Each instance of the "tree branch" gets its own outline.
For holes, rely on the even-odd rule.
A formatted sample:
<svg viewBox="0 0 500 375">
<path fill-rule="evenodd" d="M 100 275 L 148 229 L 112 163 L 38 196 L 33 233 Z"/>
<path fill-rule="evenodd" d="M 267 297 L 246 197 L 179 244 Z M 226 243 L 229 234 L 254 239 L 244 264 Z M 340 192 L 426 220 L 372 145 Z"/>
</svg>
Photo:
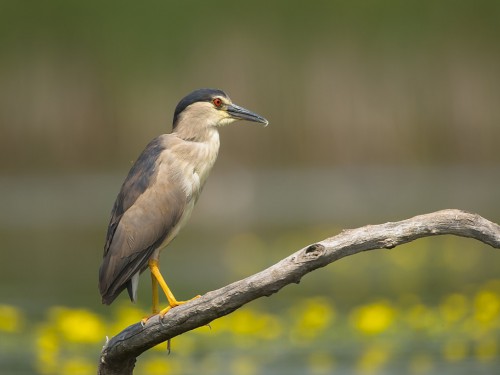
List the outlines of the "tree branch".
<svg viewBox="0 0 500 375">
<path fill-rule="evenodd" d="M 170 310 L 161 320 L 159 316 L 150 317 L 144 327 L 139 323 L 130 326 L 108 341 L 102 350 L 98 373 L 103 375 L 118 374 L 132 374 L 136 359 L 140 354 L 162 342 L 188 331 L 208 324 L 212 321 L 230 313 L 249 302 L 263 296 L 270 296 L 288 284 L 298 283 L 305 274 L 345 257 L 364 251 L 379 249 L 390 249 L 423 237 L 448 234 L 473 238 L 496 248 L 500 248 L 500 226 L 478 215 L 450 209 L 414 217 L 406 220 L 376 225 L 370 225 L 356 229 L 346 230 L 335 236 L 305 247 L 263 271 L 214 291 L 209 292 L 199 298 Z"/>
</svg>

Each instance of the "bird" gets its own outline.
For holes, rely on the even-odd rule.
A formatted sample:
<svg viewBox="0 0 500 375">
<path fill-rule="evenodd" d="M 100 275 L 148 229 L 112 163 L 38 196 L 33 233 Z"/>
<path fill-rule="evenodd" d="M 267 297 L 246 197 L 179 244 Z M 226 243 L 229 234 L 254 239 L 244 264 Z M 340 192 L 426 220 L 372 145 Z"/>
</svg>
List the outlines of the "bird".
<svg viewBox="0 0 500 375">
<path fill-rule="evenodd" d="M 132 166 L 123 183 L 113 206 L 107 231 L 102 262 L 99 271 L 99 289 L 103 304 L 110 305 L 125 288 L 132 302 L 136 301 L 140 274 L 149 268 L 152 281 L 152 307 L 153 315 L 158 314 L 163 317 L 170 309 L 189 301 L 177 301 L 159 270 L 159 259 L 161 251 L 177 236 L 188 220 L 218 155 L 220 145 L 219 128 L 230 124 L 238 120 L 243 120 L 268 125 L 268 120 L 257 114 L 233 103 L 230 98 L 223 90 L 204 88 L 195 90 L 183 98 L 175 108 L 171 133 L 159 135 L 148 144 Z M 160 287 L 168 300 L 168 306 L 160 311 L 158 287 Z"/>
</svg>

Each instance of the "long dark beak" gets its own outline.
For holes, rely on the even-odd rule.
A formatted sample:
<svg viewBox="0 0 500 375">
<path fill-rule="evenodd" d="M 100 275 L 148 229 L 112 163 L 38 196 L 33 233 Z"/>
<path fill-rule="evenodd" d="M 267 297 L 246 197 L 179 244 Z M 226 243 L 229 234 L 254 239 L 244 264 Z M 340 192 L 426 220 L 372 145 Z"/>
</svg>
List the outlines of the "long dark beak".
<svg viewBox="0 0 500 375">
<path fill-rule="evenodd" d="M 264 124 L 264 126 L 268 126 L 268 120 L 261 116 L 255 113 L 244 108 L 234 104 L 230 104 L 227 108 L 227 112 L 234 118 L 236 119 L 240 119 Z"/>
</svg>

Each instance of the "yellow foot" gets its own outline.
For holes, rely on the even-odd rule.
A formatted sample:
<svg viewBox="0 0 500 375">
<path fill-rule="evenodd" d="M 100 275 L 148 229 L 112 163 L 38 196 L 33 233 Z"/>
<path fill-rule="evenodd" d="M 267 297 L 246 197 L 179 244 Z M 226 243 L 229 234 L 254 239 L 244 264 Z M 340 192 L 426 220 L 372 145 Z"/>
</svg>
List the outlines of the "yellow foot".
<svg viewBox="0 0 500 375">
<path fill-rule="evenodd" d="M 156 312 L 152 312 L 154 313 L 141 319 L 141 324 L 144 326 L 150 318 L 155 317 L 153 316 L 159 315 L 162 319 L 164 316 L 169 310 L 178 306 L 189 302 L 202 296 L 198 295 L 196 296 L 189 300 L 183 301 L 179 301 L 175 300 L 173 304 L 168 306 L 159 312 L 155 313 Z"/>
<path fill-rule="evenodd" d="M 157 315 L 158 314 L 154 313 L 150 315 L 145 317 L 140 321 L 142 326 L 144 327 L 148 320 L 153 317 Z"/>
<path fill-rule="evenodd" d="M 158 313 L 162 319 L 164 316 L 169 310 L 178 306 L 189 302 L 200 297 L 200 295 L 198 295 L 189 300 L 183 301 L 179 301 L 175 300 L 174 303 L 162 310 Z"/>
</svg>

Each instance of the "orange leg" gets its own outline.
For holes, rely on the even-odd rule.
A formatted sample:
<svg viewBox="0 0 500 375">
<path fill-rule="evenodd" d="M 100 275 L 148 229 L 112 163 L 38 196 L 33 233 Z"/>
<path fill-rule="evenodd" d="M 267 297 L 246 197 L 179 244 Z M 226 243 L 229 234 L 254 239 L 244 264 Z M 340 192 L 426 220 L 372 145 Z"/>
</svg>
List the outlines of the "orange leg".
<svg viewBox="0 0 500 375">
<path fill-rule="evenodd" d="M 158 286 L 158 282 L 156 278 L 153 274 L 151 274 L 152 286 L 152 311 L 153 315 L 157 314 L 159 310 L 159 301 Z"/>
<path fill-rule="evenodd" d="M 157 313 L 159 304 L 158 289 L 158 285 L 160 286 L 168 300 L 169 306 L 159 312 L 160 316 L 163 316 L 172 308 L 188 302 L 189 301 L 177 301 L 164 279 L 160 272 L 158 265 L 158 261 L 151 259 L 148 264 L 151 272 L 152 277 L 153 295 L 153 313 Z M 192 299 L 199 297 L 198 295 Z"/>
</svg>

